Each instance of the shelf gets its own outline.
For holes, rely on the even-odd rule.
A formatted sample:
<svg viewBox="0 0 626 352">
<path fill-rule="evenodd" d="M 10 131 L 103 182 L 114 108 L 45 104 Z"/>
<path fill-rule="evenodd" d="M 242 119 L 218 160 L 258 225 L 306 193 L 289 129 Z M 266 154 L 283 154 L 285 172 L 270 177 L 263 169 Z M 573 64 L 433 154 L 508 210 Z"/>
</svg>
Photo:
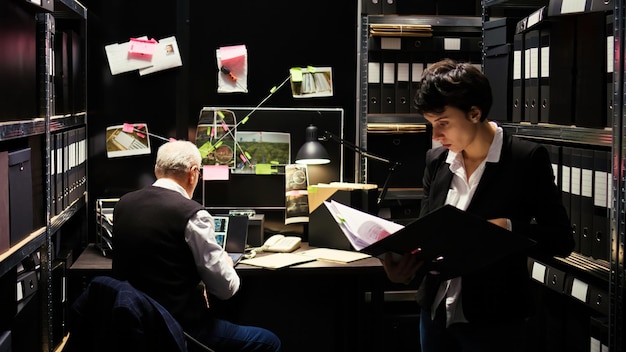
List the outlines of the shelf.
<svg viewBox="0 0 626 352">
<path fill-rule="evenodd" d="M 82 4 L 77 1 L 71 0 L 57 0 L 55 4 L 54 17 L 58 19 L 61 18 L 75 18 L 77 16 L 83 19 L 87 19 L 87 10 Z"/>
<path fill-rule="evenodd" d="M 405 124 L 422 124 L 426 125 L 427 123 L 423 116 L 414 114 L 367 114 L 367 123 L 382 123 Z"/>
<path fill-rule="evenodd" d="M 11 269 L 18 265 L 24 259 L 41 247 L 46 242 L 46 227 L 42 227 L 34 231 L 28 236 L 5 252 L 0 255 L 0 276 L 4 275 Z M 50 233 L 54 233 L 84 205 L 86 200 L 86 196 L 83 196 L 76 201 L 66 209 L 62 213 L 51 220 L 51 228 Z"/>
<path fill-rule="evenodd" d="M 493 6 L 498 5 L 509 7 L 530 8 L 535 8 L 548 5 L 548 0 L 483 0 L 483 5 L 488 8 Z"/>
<path fill-rule="evenodd" d="M 86 194 L 84 194 L 76 200 L 61 213 L 62 214 L 57 215 L 50 220 L 50 233 L 53 234 L 56 232 L 72 217 L 86 204 Z"/>
<path fill-rule="evenodd" d="M 54 132 L 65 129 L 77 127 L 86 124 L 86 112 L 81 112 L 83 113 L 73 114 L 75 115 L 55 116 L 51 117 L 50 122 L 50 131 Z"/>
<path fill-rule="evenodd" d="M 513 134 L 519 136 L 529 139 L 533 139 L 547 141 L 553 141 L 591 145 L 606 147 L 611 147 L 613 134 L 612 130 L 608 129 L 597 129 L 580 127 L 542 124 L 537 125 L 523 124 L 502 123 L 502 127 Z"/>
<path fill-rule="evenodd" d="M 444 16 L 420 15 L 370 15 L 368 19 L 369 24 L 387 24 L 410 25 L 429 25 L 435 27 L 474 27 L 474 32 L 476 27 L 481 30 L 482 26 L 482 21 L 481 17 Z"/>
<path fill-rule="evenodd" d="M 46 242 L 46 228 L 42 227 L 33 232 L 28 236 L 5 252 L 0 255 L 0 276 L 4 275 L 10 270 L 18 265 L 24 259 L 34 252 Z"/>
<path fill-rule="evenodd" d="M 33 120 L 1 122 L 0 125 L 0 141 L 2 141 L 44 134 L 46 131 L 45 120 L 42 118 L 37 118 Z M 59 116 L 51 118 L 50 123 L 50 130 L 55 131 L 76 126 L 85 124 L 86 118 L 86 113 L 80 113 L 80 114 L 64 116 Z"/>
</svg>

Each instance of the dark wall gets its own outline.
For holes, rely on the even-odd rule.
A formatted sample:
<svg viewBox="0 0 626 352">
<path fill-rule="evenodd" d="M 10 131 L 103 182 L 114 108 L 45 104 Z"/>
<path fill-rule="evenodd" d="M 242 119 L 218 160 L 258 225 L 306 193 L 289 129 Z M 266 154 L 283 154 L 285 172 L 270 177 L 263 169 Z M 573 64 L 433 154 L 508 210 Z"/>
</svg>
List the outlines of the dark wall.
<svg viewBox="0 0 626 352">
<path fill-rule="evenodd" d="M 154 181 L 153 166 L 156 150 L 163 141 L 152 138 L 153 155 L 107 159 L 105 145 L 105 127 L 126 122 L 146 122 L 152 134 L 191 140 L 202 106 L 256 106 L 270 93 L 270 89 L 288 78 L 290 67 L 329 66 L 333 67 L 334 97 L 293 100 L 288 84 L 278 91 L 262 106 L 269 107 L 341 107 L 345 109 L 344 137 L 353 141 L 355 137 L 357 69 L 357 2 L 332 0 L 280 1 L 234 0 L 217 2 L 184 0 L 159 2 L 140 0 L 83 0 L 84 5 L 88 8 L 87 47 L 88 77 L 89 191 L 91 201 L 101 197 L 117 197 Z M 127 42 L 129 38 L 144 35 L 157 39 L 176 35 L 184 66 L 140 77 L 136 71 L 111 76 L 104 48 L 107 44 Z M 215 50 L 220 47 L 245 43 L 248 51 L 248 93 L 218 94 Z M 354 160 L 346 159 L 346 181 L 353 181 Z M 304 131 L 288 131 L 294 133 L 304 133 Z"/>
</svg>

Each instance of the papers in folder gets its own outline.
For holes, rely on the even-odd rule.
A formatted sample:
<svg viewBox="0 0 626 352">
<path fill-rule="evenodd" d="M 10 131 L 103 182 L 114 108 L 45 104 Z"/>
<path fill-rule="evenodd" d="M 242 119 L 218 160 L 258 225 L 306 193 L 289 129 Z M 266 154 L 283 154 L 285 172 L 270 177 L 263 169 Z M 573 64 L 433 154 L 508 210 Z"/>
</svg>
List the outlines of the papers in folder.
<svg viewBox="0 0 626 352">
<path fill-rule="evenodd" d="M 524 236 L 517 234 L 449 205 L 441 207 L 405 226 L 365 213 L 334 201 L 326 201 L 325 204 L 350 242 L 358 251 L 375 256 L 379 256 L 387 252 L 402 254 L 411 252 L 423 259 L 431 269 L 439 272 L 443 278 L 450 278 L 474 271 L 533 245 L 534 241 Z"/>
</svg>

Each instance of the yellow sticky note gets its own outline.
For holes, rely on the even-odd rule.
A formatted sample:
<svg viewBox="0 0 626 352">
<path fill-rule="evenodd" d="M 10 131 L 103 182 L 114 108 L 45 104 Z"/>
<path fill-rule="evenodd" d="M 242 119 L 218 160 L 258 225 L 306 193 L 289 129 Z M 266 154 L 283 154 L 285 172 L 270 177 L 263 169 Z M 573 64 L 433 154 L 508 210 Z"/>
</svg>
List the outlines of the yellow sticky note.
<svg viewBox="0 0 626 352">
<path fill-rule="evenodd" d="M 291 68 L 290 70 L 291 78 L 292 82 L 302 82 L 303 78 L 302 75 L 302 69 L 298 67 L 294 68 Z"/>
<path fill-rule="evenodd" d="M 259 175 L 268 175 L 272 174 L 272 168 L 271 164 L 256 164 L 255 171 L 256 174 Z"/>
</svg>

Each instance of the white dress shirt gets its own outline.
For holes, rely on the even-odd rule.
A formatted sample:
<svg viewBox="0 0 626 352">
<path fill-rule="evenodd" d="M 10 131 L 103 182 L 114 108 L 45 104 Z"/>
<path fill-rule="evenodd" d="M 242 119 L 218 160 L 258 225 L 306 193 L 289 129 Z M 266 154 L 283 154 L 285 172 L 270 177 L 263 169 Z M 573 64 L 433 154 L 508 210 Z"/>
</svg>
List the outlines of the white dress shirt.
<svg viewBox="0 0 626 352">
<path fill-rule="evenodd" d="M 465 211 L 469 205 L 479 184 L 485 169 L 486 162 L 495 163 L 499 162 L 503 139 L 503 129 L 493 122 L 489 122 L 496 127 L 496 132 L 486 158 L 481 163 L 468 179 L 465 168 L 462 154 L 449 151 L 446 161 L 449 165 L 449 169 L 454 174 L 447 196 L 445 204 L 448 204 Z M 461 277 L 457 277 L 442 283 L 436 295 L 431 308 L 431 319 L 434 319 L 437 306 L 445 298 L 447 321 L 447 327 L 453 323 L 467 322 L 462 310 L 462 297 L 461 293 L 462 283 Z"/>
<path fill-rule="evenodd" d="M 214 221 L 212 216 L 205 210 L 200 210 L 189 219 L 185 231 L 185 239 L 191 249 L 198 272 L 209 293 L 221 299 L 227 299 L 233 296 L 238 290 L 240 286 L 240 279 L 234 268 L 226 258 L 227 255 L 221 246 L 217 243 L 214 233 Z M 161 178 L 154 182 L 153 186 L 165 188 L 179 193 L 189 200 L 189 195 L 181 186 L 171 179 Z"/>
</svg>

